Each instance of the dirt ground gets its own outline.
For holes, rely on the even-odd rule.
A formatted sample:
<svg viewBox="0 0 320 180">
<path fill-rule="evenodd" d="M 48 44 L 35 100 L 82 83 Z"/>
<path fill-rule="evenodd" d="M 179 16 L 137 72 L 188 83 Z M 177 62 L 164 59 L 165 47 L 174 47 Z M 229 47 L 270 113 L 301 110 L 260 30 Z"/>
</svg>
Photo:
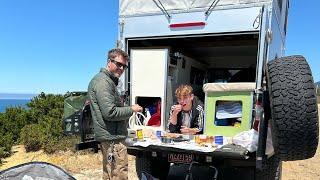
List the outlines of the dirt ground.
<svg viewBox="0 0 320 180">
<path fill-rule="evenodd" d="M 54 164 L 62 168 L 79 180 L 83 180 L 102 179 L 102 158 L 101 153 L 81 152 L 62 152 L 51 155 L 44 154 L 43 151 L 41 151 L 26 153 L 24 149 L 23 145 L 13 146 L 13 155 L 5 159 L 3 164 L 0 166 L 0 170 L 3 170 L 13 166 L 27 162 L 36 161 L 42 161 Z M 320 143 L 319 145 L 316 154 L 313 158 L 305 160 L 299 161 L 287 162 L 283 162 L 282 171 L 282 180 L 320 180 Z M 129 156 L 129 180 L 136 180 L 138 179 L 135 173 L 135 156 Z M 320 107 L 319 110 L 320 113 Z"/>
<path fill-rule="evenodd" d="M 0 171 L 16 165 L 28 162 L 35 161 L 39 161 L 51 163 L 58 166 L 62 168 L 78 180 L 85 180 L 102 179 L 102 158 L 101 153 L 85 152 L 75 152 L 77 153 L 69 152 L 63 152 L 57 153 L 50 155 L 45 154 L 42 150 L 36 152 L 32 152 L 26 153 L 23 145 L 18 145 L 13 147 L 14 154 L 8 158 L 4 159 L 4 163 L 0 167 Z M 136 180 L 138 179 L 135 173 L 135 156 L 129 156 L 129 176 L 128 174 L 130 180 Z"/>
</svg>

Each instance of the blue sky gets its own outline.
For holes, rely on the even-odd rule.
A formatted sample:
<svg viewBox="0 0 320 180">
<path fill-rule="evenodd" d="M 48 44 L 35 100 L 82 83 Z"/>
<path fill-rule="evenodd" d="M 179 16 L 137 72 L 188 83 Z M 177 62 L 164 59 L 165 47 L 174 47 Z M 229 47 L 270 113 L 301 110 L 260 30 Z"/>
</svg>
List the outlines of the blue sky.
<svg viewBox="0 0 320 180">
<path fill-rule="evenodd" d="M 114 47 L 117 36 L 117 26 L 118 2 L 113 0 L 5 0 L 0 0 L 0 93 L 64 93 L 68 91 L 73 91 L 86 90 L 89 82 L 93 75 L 97 73 L 100 67 L 105 66 L 105 55 L 107 50 Z M 320 2 L 316 0 L 308 1 L 308 3 L 296 0 L 291 2 L 291 8 L 289 14 L 288 28 L 286 50 L 286 55 L 303 54 L 307 59 L 312 69 L 315 81 L 320 81 L 320 59 L 319 50 L 320 34 L 319 13 Z"/>
</svg>

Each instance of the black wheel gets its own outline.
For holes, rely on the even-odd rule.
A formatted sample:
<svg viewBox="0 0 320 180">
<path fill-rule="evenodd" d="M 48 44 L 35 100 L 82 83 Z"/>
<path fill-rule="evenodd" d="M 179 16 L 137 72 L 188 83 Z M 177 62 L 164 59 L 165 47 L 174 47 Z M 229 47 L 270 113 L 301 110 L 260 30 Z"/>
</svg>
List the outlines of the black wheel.
<svg viewBox="0 0 320 180">
<path fill-rule="evenodd" d="M 281 58 L 268 62 L 267 69 L 267 76 L 268 88 L 270 99 L 272 136 L 273 144 L 276 154 L 282 161 L 300 160 L 313 157 L 316 152 L 318 144 L 319 132 L 318 115 L 318 111 L 314 84 L 310 68 L 304 57 L 300 56 L 290 56 Z"/>
<path fill-rule="evenodd" d="M 261 170 L 256 169 L 256 180 L 281 180 L 282 164 L 282 163 L 279 158 L 274 155 L 268 159 L 266 163 Z"/>
<path fill-rule="evenodd" d="M 144 157 L 140 157 L 136 156 L 136 169 L 137 175 L 141 180 L 141 176 L 142 172 L 144 172 L 149 174 L 158 179 L 162 180 L 166 179 L 169 171 L 170 165 L 167 161 L 158 159 L 153 159 Z"/>
</svg>

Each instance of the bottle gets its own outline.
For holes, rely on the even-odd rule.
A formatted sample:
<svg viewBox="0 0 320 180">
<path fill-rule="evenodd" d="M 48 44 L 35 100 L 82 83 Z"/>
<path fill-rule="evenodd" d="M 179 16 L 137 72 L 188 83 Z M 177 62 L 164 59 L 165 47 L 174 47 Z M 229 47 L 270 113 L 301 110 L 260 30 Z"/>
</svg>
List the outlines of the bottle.
<svg viewBox="0 0 320 180">
<path fill-rule="evenodd" d="M 149 120 L 150 120 L 151 116 L 150 112 L 148 108 L 145 108 L 145 115 L 146 117 L 144 121 L 144 124 L 147 125 Z"/>
</svg>

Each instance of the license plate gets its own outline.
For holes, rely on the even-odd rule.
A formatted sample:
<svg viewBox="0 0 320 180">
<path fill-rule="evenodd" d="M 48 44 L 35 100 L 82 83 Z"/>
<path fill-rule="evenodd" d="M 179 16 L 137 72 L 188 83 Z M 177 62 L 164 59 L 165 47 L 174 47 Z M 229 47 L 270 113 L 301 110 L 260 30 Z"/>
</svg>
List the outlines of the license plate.
<svg viewBox="0 0 320 180">
<path fill-rule="evenodd" d="M 194 156 L 191 154 L 181 154 L 175 153 L 172 153 L 168 154 L 168 162 L 179 163 L 191 163 L 193 160 Z"/>
</svg>

